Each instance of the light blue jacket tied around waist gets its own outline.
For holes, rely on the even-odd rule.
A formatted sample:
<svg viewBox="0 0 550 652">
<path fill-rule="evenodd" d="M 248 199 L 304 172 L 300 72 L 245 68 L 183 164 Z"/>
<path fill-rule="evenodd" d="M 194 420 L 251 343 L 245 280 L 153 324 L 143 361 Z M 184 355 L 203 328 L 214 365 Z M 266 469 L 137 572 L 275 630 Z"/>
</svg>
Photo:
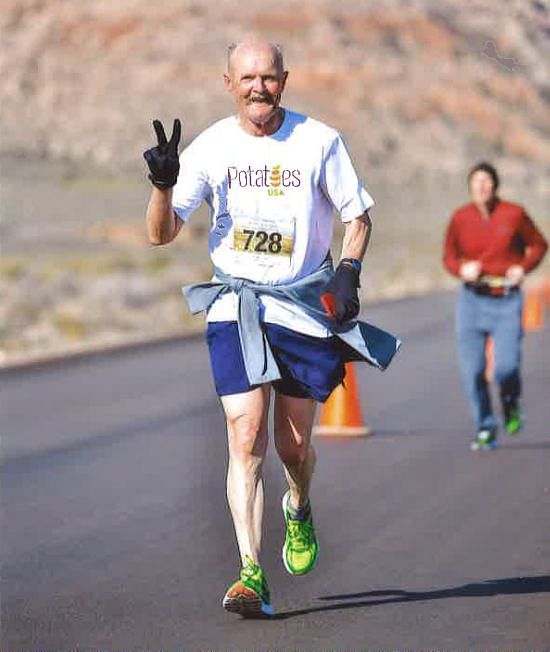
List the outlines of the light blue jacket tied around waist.
<svg viewBox="0 0 550 652">
<path fill-rule="evenodd" d="M 190 284 L 181 289 L 193 315 L 208 310 L 219 296 L 230 291 L 235 292 L 238 298 L 238 330 L 247 375 L 251 385 L 267 383 L 278 380 L 281 376 L 260 320 L 260 296 L 265 295 L 288 301 L 300 307 L 308 314 L 351 348 L 348 358 L 363 360 L 382 370 L 388 366 L 401 344 L 400 340 L 388 333 L 364 321 L 354 320 L 339 325 L 325 313 L 320 298 L 334 273 L 331 257 L 327 258 L 318 270 L 296 281 L 282 285 L 268 285 L 230 276 L 216 269 L 214 280 Z"/>
</svg>

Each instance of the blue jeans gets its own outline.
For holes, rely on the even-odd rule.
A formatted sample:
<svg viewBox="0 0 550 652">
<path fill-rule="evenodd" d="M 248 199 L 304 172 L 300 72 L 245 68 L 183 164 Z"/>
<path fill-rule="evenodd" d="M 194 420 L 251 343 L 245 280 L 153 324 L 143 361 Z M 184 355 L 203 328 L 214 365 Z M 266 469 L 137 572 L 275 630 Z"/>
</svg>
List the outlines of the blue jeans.
<svg viewBox="0 0 550 652">
<path fill-rule="evenodd" d="M 522 291 L 515 291 L 505 296 L 497 297 L 477 294 L 470 288 L 463 286 L 459 294 L 456 313 L 456 324 L 459 358 L 462 380 L 478 430 L 483 429 L 496 429 L 497 423 L 493 413 L 488 385 L 485 376 L 485 348 L 487 336 L 492 336 L 494 343 L 494 377 L 499 386 L 502 405 L 516 403 L 521 393 L 520 363 L 521 359 L 521 342 L 523 335 L 521 315 L 523 298 Z"/>
</svg>

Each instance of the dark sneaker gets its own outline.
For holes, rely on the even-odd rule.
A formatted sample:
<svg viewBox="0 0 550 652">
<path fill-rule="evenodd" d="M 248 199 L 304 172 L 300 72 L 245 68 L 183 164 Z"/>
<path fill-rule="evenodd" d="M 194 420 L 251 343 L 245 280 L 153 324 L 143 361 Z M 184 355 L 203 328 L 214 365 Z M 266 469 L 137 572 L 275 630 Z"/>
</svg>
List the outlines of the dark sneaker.
<svg viewBox="0 0 550 652">
<path fill-rule="evenodd" d="M 517 403 L 512 403 L 508 404 L 504 403 L 504 412 L 505 428 L 508 434 L 515 435 L 519 433 L 523 425 L 523 417 Z"/>
<path fill-rule="evenodd" d="M 319 553 L 319 546 L 314 529 L 312 517 L 310 508 L 306 520 L 293 519 L 288 507 L 290 498 L 290 490 L 283 497 L 282 504 L 286 526 L 286 533 L 282 556 L 283 562 L 287 571 L 293 575 L 302 575 L 307 573 L 313 568 Z"/>
<path fill-rule="evenodd" d="M 239 614 L 245 618 L 261 617 L 265 615 L 272 615 L 273 611 L 271 606 L 270 593 L 266 579 L 260 566 L 250 558 L 246 556 L 243 568 L 241 569 L 240 578 L 229 587 L 223 599 L 223 607 L 228 611 Z"/>
<path fill-rule="evenodd" d="M 482 429 L 477 434 L 476 438 L 472 441 L 470 445 L 470 449 L 474 451 L 481 450 L 493 450 L 498 446 L 497 441 L 496 430 Z"/>
</svg>

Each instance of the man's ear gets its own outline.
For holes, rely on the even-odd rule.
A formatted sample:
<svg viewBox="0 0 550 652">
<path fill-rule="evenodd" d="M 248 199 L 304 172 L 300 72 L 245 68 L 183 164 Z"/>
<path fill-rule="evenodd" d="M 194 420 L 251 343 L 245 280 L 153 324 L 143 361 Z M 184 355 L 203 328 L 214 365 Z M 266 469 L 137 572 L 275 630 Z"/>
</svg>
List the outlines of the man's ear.
<svg viewBox="0 0 550 652">
<path fill-rule="evenodd" d="M 288 76 L 288 71 L 284 71 L 283 76 L 282 86 L 282 90 L 286 89 L 285 88 Z"/>
<path fill-rule="evenodd" d="M 224 82 L 225 90 L 229 92 L 233 90 L 233 86 L 231 77 L 227 74 L 224 74 Z"/>
</svg>

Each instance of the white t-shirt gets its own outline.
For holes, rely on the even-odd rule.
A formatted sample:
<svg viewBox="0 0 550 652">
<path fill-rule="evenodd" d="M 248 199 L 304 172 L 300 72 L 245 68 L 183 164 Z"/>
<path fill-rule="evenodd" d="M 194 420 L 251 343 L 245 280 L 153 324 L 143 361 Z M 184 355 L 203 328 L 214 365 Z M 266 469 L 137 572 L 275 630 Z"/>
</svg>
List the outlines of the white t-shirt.
<svg viewBox="0 0 550 652">
<path fill-rule="evenodd" d="M 286 110 L 280 130 L 269 136 L 257 137 L 245 133 L 234 116 L 220 120 L 200 134 L 181 154 L 179 178 L 172 195 L 175 213 L 185 222 L 204 199 L 211 208 L 211 226 L 209 236 L 209 252 L 214 266 L 227 274 L 265 284 L 282 284 L 299 279 L 318 269 L 329 251 L 333 235 L 333 210 L 337 209 L 343 222 L 351 221 L 373 206 L 375 202 L 359 181 L 341 136 L 333 128 L 306 116 Z M 300 309 L 286 301 L 265 296 L 261 298 L 263 320 L 318 337 L 328 337 L 328 331 Z M 217 299 L 208 312 L 208 321 L 237 320 L 237 296 L 230 292 Z"/>
</svg>

